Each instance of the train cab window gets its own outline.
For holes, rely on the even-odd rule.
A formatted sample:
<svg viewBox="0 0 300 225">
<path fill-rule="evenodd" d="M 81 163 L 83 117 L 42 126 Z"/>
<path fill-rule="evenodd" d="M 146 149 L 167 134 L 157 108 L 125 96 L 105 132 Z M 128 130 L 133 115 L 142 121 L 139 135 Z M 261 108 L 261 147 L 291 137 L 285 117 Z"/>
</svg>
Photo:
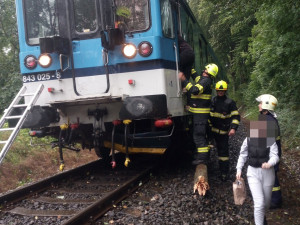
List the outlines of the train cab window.
<svg viewBox="0 0 300 225">
<path fill-rule="evenodd" d="M 116 8 L 116 25 L 121 28 L 125 30 L 125 32 L 133 32 L 145 30 L 149 29 L 150 24 L 149 0 L 115 0 Z"/>
<path fill-rule="evenodd" d="M 162 27 L 163 35 L 170 38 L 174 38 L 175 37 L 174 28 L 174 23 L 171 4 L 169 0 L 161 0 L 161 13 Z"/>
<path fill-rule="evenodd" d="M 34 45 L 39 44 L 39 38 L 47 36 L 59 35 L 58 26 L 58 21 L 56 9 L 56 0 L 39 0 L 38 5 L 36 0 L 24 0 L 24 8 L 26 33 L 27 41 L 29 45 Z"/>
<path fill-rule="evenodd" d="M 98 25 L 97 23 L 96 0 L 83 0 L 85 1 L 79 0 L 73 0 L 74 6 L 74 10 L 75 30 L 79 33 L 85 33 L 92 32 L 96 30 Z"/>
</svg>

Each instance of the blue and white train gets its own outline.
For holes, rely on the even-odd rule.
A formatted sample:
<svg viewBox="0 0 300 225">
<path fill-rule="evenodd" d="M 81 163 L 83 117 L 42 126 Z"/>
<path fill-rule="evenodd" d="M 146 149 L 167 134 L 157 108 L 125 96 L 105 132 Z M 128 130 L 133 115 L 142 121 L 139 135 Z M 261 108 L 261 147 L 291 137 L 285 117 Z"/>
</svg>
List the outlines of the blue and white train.
<svg viewBox="0 0 300 225">
<path fill-rule="evenodd" d="M 42 82 L 45 87 L 23 126 L 31 129 L 30 135 L 37 137 L 49 135 L 57 138 L 55 145 L 60 148 L 62 162 L 62 148 L 77 149 L 73 143 L 82 143 L 83 148 L 94 148 L 99 157 L 108 157 L 110 148 L 127 154 L 127 164 L 129 160 L 128 155 L 132 153 L 147 153 L 162 154 L 169 147 L 171 138 L 176 132 L 185 130 L 188 113 L 184 110 L 186 102 L 178 77 L 179 54 L 177 41 L 179 33 L 195 50 L 195 69 L 199 71 L 209 62 L 218 62 L 185 0 L 16 0 L 16 4 L 20 50 L 20 67 L 24 85 L 28 91 L 35 91 Z M 112 156 L 114 165 L 114 150 Z"/>
</svg>

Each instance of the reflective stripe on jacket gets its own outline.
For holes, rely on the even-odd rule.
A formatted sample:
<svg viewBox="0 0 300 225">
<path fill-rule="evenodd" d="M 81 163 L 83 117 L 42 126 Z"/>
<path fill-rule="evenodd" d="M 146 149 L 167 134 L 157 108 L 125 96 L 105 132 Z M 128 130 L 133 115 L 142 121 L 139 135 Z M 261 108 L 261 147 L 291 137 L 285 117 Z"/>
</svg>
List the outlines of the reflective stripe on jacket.
<svg viewBox="0 0 300 225">
<path fill-rule="evenodd" d="M 191 76 L 194 80 L 196 84 L 193 84 L 187 80 L 183 81 L 183 85 L 186 89 L 191 95 L 189 105 L 189 111 L 193 113 L 203 113 L 208 114 L 210 111 L 211 102 L 212 84 L 212 79 L 209 77 L 203 76 L 199 76 L 193 68 Z"/>
<path fill-rule="evenodd" d="M 212 127 L 212 131 L 216 133 L 223 134 L 227 134 L 230 129 L 235 129 L 236 131 L 238 127 L 240 122 L 240 116 L 236 106 L 236 103 L 225 95 L 221 97 L 217 96 L 213 97 L 210 115 L 210 126 Z"/>
</svg>

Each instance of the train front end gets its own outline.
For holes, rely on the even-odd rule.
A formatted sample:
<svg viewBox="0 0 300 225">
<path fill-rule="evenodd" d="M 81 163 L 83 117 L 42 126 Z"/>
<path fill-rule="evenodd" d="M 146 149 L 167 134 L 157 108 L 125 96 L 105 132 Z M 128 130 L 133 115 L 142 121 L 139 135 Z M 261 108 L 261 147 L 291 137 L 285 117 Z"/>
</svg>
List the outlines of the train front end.
<svg viewBox="0 0 300 225">
<path fill-rule="evenodd" d="M 84 148 L 94 148 L 99 156 L 104 157 L 109 153 L 109 149 L 116 149 L 127 154 L 134 153 L 149 153 L 162 154 L 170 144 L 170 137 L 174 134 L 175 124 L 181 124 L 184 114 L 184 103 L 181 93 L 181 87 L 177 77 L 178 71 L 178 51 L 174 23 L 175 19 L 170 1 L 126 0 L 42 0 L 38 1 L 32 0 L 16 0 L 20 48 L 20 66 L 23 79 L 23 85 L 33 92 L 42 83 L 45 88 L 23 126 L 25 128 L 31 128 L 31 135 L 35 137 L 42 137 L 48 135 L 54 136 L 58 140 L 56 144 L 60 149 L 67 148 L 72 149 L 73 144 L 81 142 Z"/>
</svg>

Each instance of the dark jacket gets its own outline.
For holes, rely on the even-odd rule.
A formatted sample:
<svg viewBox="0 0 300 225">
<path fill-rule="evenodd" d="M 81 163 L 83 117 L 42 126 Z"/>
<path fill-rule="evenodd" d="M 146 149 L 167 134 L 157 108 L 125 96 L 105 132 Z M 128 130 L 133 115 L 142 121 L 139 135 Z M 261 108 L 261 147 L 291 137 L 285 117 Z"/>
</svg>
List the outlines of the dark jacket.
<svg viewBox="0 0 300 225">
<path fill-rule="evenodd" d="M 183 81 L 183 88 L 184 86 L 189 93 L 190 95 L 189 107 L 190 105 L 189 111 L 193 113 L 202 113 L 209 114 L 210 110 L 211 102 L 212 84 L 212 80 L 210 77 L 202 76 L 198 75 L 196 71 L 192 69 L 192 73 L 191 75 L 195 82 L 195 86 L 190 82 L 187 80 Z"/>
<path fill-rule="evenodd" d="M 236 106 L 236 103 L 225 95 L 221 97 L 217 96 L 213 97 L 212 102 L 210 116 L 210 123 L 213 132 L 223 134 L 227 134 L 227 133 L 230 129 L 234 129 L 237 130 L 240 120 L 240 116 Z"/>
<path fill-rule="evenodd" d="M 193 67 L 195 59 L 195 55 L 193 50 L 191 46 L 180 36 L 178 36 L 179 55 L 180 59 L 179 60 L 179 70 L 184 73 L 187 79 L 189 79 L 191 75 L 191 71 Z"/>
</svg>

